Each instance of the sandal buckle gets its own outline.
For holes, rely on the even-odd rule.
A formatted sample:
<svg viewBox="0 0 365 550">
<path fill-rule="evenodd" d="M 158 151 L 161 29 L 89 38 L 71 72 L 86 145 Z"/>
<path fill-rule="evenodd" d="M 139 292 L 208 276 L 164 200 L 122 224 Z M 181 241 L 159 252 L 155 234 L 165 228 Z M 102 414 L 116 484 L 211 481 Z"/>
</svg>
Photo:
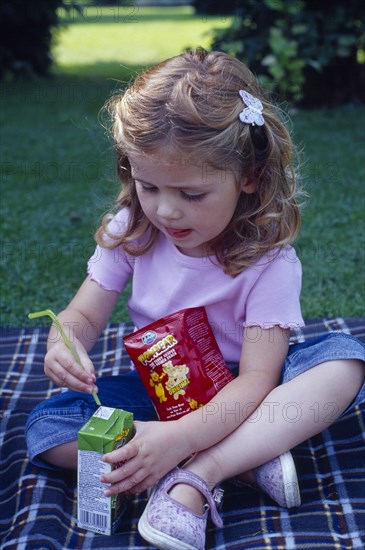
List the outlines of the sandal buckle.
<svg viewBox="0 0 365 550">
<path fill-rule="evenodd" d="M 224 494 L 224 490 L 222 488 L 218 487 L 214 490 L 214 491 L 212 496 L 216 506 L 217 510 L 220 511 L 222 507 Z"/>
</svg>

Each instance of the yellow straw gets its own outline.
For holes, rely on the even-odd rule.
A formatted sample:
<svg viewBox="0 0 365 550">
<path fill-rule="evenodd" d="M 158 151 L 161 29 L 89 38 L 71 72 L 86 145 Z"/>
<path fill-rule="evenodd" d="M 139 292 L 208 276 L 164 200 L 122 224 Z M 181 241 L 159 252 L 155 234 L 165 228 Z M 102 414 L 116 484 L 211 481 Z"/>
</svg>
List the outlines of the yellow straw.
<svg viewBox="0 0 365 550">
<path fill-rule="evenodd" d="M 27 318 L 32 319 L 45 316 L 49 316 L 52 320 L 56 326 L 65 344 L 71 353 L 73 357 L 80 366 L 82 366 L 80 359 L 76 351 L 73 347 L 67 336 L 64 331 L 62 326 L 56 315 L 49 309 L 47 309 L 42 311 L 29 313 Z M 101 406 L 101 403 L 96 392 L 93 392 L 92 395 L 97 405 Z"/>
</svg>

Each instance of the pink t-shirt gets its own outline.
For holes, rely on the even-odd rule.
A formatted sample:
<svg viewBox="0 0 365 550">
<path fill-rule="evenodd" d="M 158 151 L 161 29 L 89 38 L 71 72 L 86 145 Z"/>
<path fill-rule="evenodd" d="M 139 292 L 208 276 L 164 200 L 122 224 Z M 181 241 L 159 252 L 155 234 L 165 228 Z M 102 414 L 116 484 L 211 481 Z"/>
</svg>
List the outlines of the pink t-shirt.
<svg viewBox="0 0 365 550">
<path fill-rule="evenodd" d="M 243 326 L 257 326 L 257 339 L 259 339 L 261 329 L 268 329 L 276 325 L 287 327 L 303 326 L 300 304 L 301 276 L 301 264 L 293 248 L 289 245 L 276 256 L 272 254 L 264 257 L 236 277 L 225 274 L 221 266 L 212 258 L 202 258 L 186 256 L 180 252 L 161 232 L 156 243 L 145 255 L 134 257 L 126 254 L 122 247 L 108 249 L 97 246 L 94 254 L 88 262 L 88 275 L 104 289 L 122 292 L 129 278 L 133 276 L 132 292 L 128 302 L 130 316 L 138 329 L 168 314 L 188 307 L 205 306 L 210 323 L 223 356 L 227 362 L 239 362 L 243 338 Z M 115 216 L 108 228 L 113 233 L 120 233 L 125 225 L 128 215 L 128 210 L 124 209 Z"/>
</svg>

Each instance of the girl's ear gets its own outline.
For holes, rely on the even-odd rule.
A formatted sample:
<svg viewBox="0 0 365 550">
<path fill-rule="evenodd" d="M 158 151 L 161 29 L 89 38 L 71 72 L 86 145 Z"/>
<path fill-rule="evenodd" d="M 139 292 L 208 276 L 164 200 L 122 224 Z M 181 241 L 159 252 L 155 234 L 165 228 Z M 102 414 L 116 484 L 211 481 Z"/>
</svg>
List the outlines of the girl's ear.
<svg viewBox="0 0 365 550">
<path fill-rule="evenodd" d="M 256 182 L 252 180 L 245 178 L 241 183 L 241 191 L 247 194 L 251 194 L 256 192 L 257 190 Z"/>
</svg>

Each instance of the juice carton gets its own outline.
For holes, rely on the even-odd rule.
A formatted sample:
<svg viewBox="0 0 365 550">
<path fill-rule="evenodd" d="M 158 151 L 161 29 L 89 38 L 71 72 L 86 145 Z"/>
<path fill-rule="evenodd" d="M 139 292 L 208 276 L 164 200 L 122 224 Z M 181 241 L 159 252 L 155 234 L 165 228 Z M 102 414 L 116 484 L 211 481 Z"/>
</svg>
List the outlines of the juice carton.
<svg viewBox="0 0 365 550">
<path fill-rule="evenodd" d="M 78 433 L 78 526 L 82 528 L 106 535 L 110 535 L 116 532 L 127 505 L 127 498 L 124 494 L 108 497 L 104 495 L 105 484 L 101 483 L 99 479 L 102 474 L 111 472 L 113 466 L 102 461 L 102 457 L 105 453 L 110 452 L 126 444 L 133 436 L 133 414 L 124 410 L 100 406 Z"/>
</svg>

